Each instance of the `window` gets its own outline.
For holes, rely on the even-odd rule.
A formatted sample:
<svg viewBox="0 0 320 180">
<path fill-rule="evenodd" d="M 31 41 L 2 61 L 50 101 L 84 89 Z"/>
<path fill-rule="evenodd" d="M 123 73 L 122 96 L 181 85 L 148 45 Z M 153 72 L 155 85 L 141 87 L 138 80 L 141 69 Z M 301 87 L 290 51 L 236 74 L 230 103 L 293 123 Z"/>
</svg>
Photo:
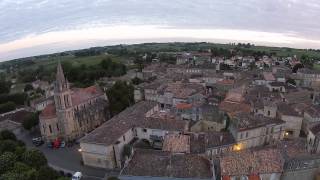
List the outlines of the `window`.
<svg viewBox="0 0 320 180">
<path fill-rule="evenodd" d="M 57 131 L 59 131 L 59 127 L 57 123 L 56 125 Z"/>
<path fill-rule="evenodd" d="M 270 114 L 271 114 L 269 110 L 268 111 L 268 116 L 270 116 Z"/>
<path fill-rule="evenodd" d="M 123 137 L 123 141 L 125 141 L 125 134 Z"/>
<path fill-rule="evenodd" d="M 248 134 L 250 133 L 246 132 L 246 138 L 248 138 Z"/>
<path fill-rule="evenodd" d="M 240 139 L 244 138 L 243 137 L 243 134 L 241 132 L 240 134 Z"/>
<path fill-rule="evenodd" d="M 147 129 L 145 129 L 141 130 L 145 133 L 147 132 Z"/>
<path fill-rule="evenodd" d="M 52 133 L 52 129 L 50 124 L 49 126 L 49 130 L 51 134 Z"/>
</svg>

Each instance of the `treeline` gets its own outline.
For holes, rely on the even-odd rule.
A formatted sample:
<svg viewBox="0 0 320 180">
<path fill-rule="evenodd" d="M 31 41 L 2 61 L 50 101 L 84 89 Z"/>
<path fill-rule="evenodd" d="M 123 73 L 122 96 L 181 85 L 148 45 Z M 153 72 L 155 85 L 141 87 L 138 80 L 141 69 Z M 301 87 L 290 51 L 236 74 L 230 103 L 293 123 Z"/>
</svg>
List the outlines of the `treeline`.
<svg viewBox="0 0 320 180">
<path fill-rule="evenodd" d="M 39 150 L 33 149 L 28 150 L 23 142 L 17 139 L 15 135 L 9 131 L 5 130 L 0 132 L 0 179 L 3 180 L 45 180 L 43 179 L 50 180 L 66 180 L 69 178 L 62 177 L 59 173 L 48 166 L 46 157 Z"/>
<path fill-rule="evenodd" d="M 85 49 L 74 51 L 74 56 L 79 57 L 93 56 L 100 55 L 104 52 L 104 48 L 96 47 L 92 47 L 94 48 Z"/>
<path fill-rule="evenodd" d="M 121 76 L 125 74 L 126 74 L 126 67 L 123 63 L 114 62 L 111 58 L 107 58 L 102 60 L 100 64 L 89 66 L 87 66 L 84 64 L 77 66 L 72 65 L 71 63 L 67 61 L 62 64 L 64 71 L 66 76 L 70 82 L 74 83 L 75 86 L 80 87 L 86 87 L 91 85 L 95 83 L 94 82 L 102 77 L 114 77 Z"/>
<path fill-rule="evenodd" d="M 11 83 L 10 81 L 6 81 L 5 76 L 4 74 L 0 74 L 0 94 L 7 93 L 11 92 L 10 91 Z"/>
<path fill-rule="evenodd" d="M 0 94 L 0 114 L 3 113 L 5 113 L 16 109 L 18 107 L 16 106 L 21 106 L 25 104 L 27 100 L 27 94 L 23 93 L 17 93 L 15 94 Z"/>
</svg>

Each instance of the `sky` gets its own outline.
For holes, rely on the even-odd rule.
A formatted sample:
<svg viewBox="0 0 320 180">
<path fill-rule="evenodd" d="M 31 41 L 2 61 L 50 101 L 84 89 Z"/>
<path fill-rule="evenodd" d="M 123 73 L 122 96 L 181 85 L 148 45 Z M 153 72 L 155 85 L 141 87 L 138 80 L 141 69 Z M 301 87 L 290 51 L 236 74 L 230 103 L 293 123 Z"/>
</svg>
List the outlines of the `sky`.
<svg viewBox="0 0 320 180">
<path fill-rule="evenodd" d="M 210 0 L 0 0 L 0 61 L 8 60 L 23 57 L 45 54 L 90 47 L 118 44 L 128 44 L 148 42 L 194 42 L 199 41 L 223 43 L 238 42 L 250 42 L 258 45 L 281 46 L 299 48 L 309 48 L 320 49 L 320 0 Z"/>
</svg>

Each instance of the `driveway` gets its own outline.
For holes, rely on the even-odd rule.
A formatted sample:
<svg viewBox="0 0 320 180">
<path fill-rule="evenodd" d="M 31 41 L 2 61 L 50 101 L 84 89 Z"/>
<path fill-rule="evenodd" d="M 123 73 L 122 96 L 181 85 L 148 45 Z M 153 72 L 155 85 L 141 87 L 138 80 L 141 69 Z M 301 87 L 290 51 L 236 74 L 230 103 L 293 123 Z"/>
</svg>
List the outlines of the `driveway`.
<svg viewBox="0 0 320 180">
<path fill-rule="evenodd" d="M 119 175 L 118 174 L 118 172 L 110 171 L 109 173 L 107 170 L 103 169 L 94 168 L 86 166 L 81 165 L 81 155 L 79 151 L 78 152 L 79 146 L 80 145 L 75 145 L 72 147 L 68 147 L 57 149 L 52 149 L 48 148 L 45 144 L 39 147 L 35 147 L 32 143 L 32 137 L 37 137 L 37 135 L 31 135 L 27 132 L 23 132 L 22 134 L 17 137 L 21 140 L 24 141 L 27 147 L 30 148 L 34 148 L 38 149 L 43 152 L 46 157 L 48 161 L 49 166 L 57 170 L 61 170 L 65 172 L 73 173 L 77 171 L 83 172 L 82 173 L 84 177 L 84 180 L 93 180 L 102 179 L 107 176 Z"/>
</svg>

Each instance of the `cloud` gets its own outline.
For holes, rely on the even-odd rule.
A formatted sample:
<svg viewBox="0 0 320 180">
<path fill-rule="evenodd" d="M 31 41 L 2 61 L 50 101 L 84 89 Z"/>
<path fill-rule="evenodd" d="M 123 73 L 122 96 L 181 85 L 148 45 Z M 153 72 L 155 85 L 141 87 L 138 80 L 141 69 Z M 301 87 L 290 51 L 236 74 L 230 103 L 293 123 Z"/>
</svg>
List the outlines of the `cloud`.
<svg viewBox="0 0 320 180">
<path fill-rule="evenodd" d="M 272 33 L 258 39 L 257 37 L 241 36 L 247 38 L 242 41 L 253 41 L 269 43 L 273 43 L 274 39 L 269 40 L 264 37 L 274 37 L 275 34 L 281 35 L 280 39 L 284 45 L 297 46 L 305 45 L 304 47 L 319 47 L 316 42 L 310 42 L 309 40 L 316 41 L 320 39 L 320 25 L 316 20 L 320 15 L 320 2 L 317 0 L 253 0 L 200 0 L 196 1 L 176 0 L 122 0 L 120 1 L 110 0 L 19 0 L 15 1 L 7 0 L 2 0 L 0 3 L 0 44 L 7 46 L 14 43 L 17 48 L 17 43 L 28 40 L 24 46 L 32 47 L 31 39 L 35 41 L 34 46 L 40 42 L 40 38 L 48 37 L 59 33 L 59 37 L 63 37 L 65 33 L 75 31 L 79 32 L 95 30 L 99 31 L 99 28 L 106 28 L 124 26 L 146 26 L 169 27 L 174 30 L 181 30 L 187 36 L 194 30 L 228 30 L 241 31 L 243 36 L 244 31 L 264 33 Z M 229 36 L 219 37 L 227 41 L 230 40 Z M 211 34 L 207 34 L 209 39 L 214 38 Z M 240 40 L 237 36 L 230 36 L 235 38 L 235 40 Z M 64 41 L 71 41 L 68 37 Z M 193 39 L 193 35 L 187 38 Z M 59 42 L 64 39 L 58 38 Z M 92 37 L 96 39 L 99 37 Z"/>
</svg>

